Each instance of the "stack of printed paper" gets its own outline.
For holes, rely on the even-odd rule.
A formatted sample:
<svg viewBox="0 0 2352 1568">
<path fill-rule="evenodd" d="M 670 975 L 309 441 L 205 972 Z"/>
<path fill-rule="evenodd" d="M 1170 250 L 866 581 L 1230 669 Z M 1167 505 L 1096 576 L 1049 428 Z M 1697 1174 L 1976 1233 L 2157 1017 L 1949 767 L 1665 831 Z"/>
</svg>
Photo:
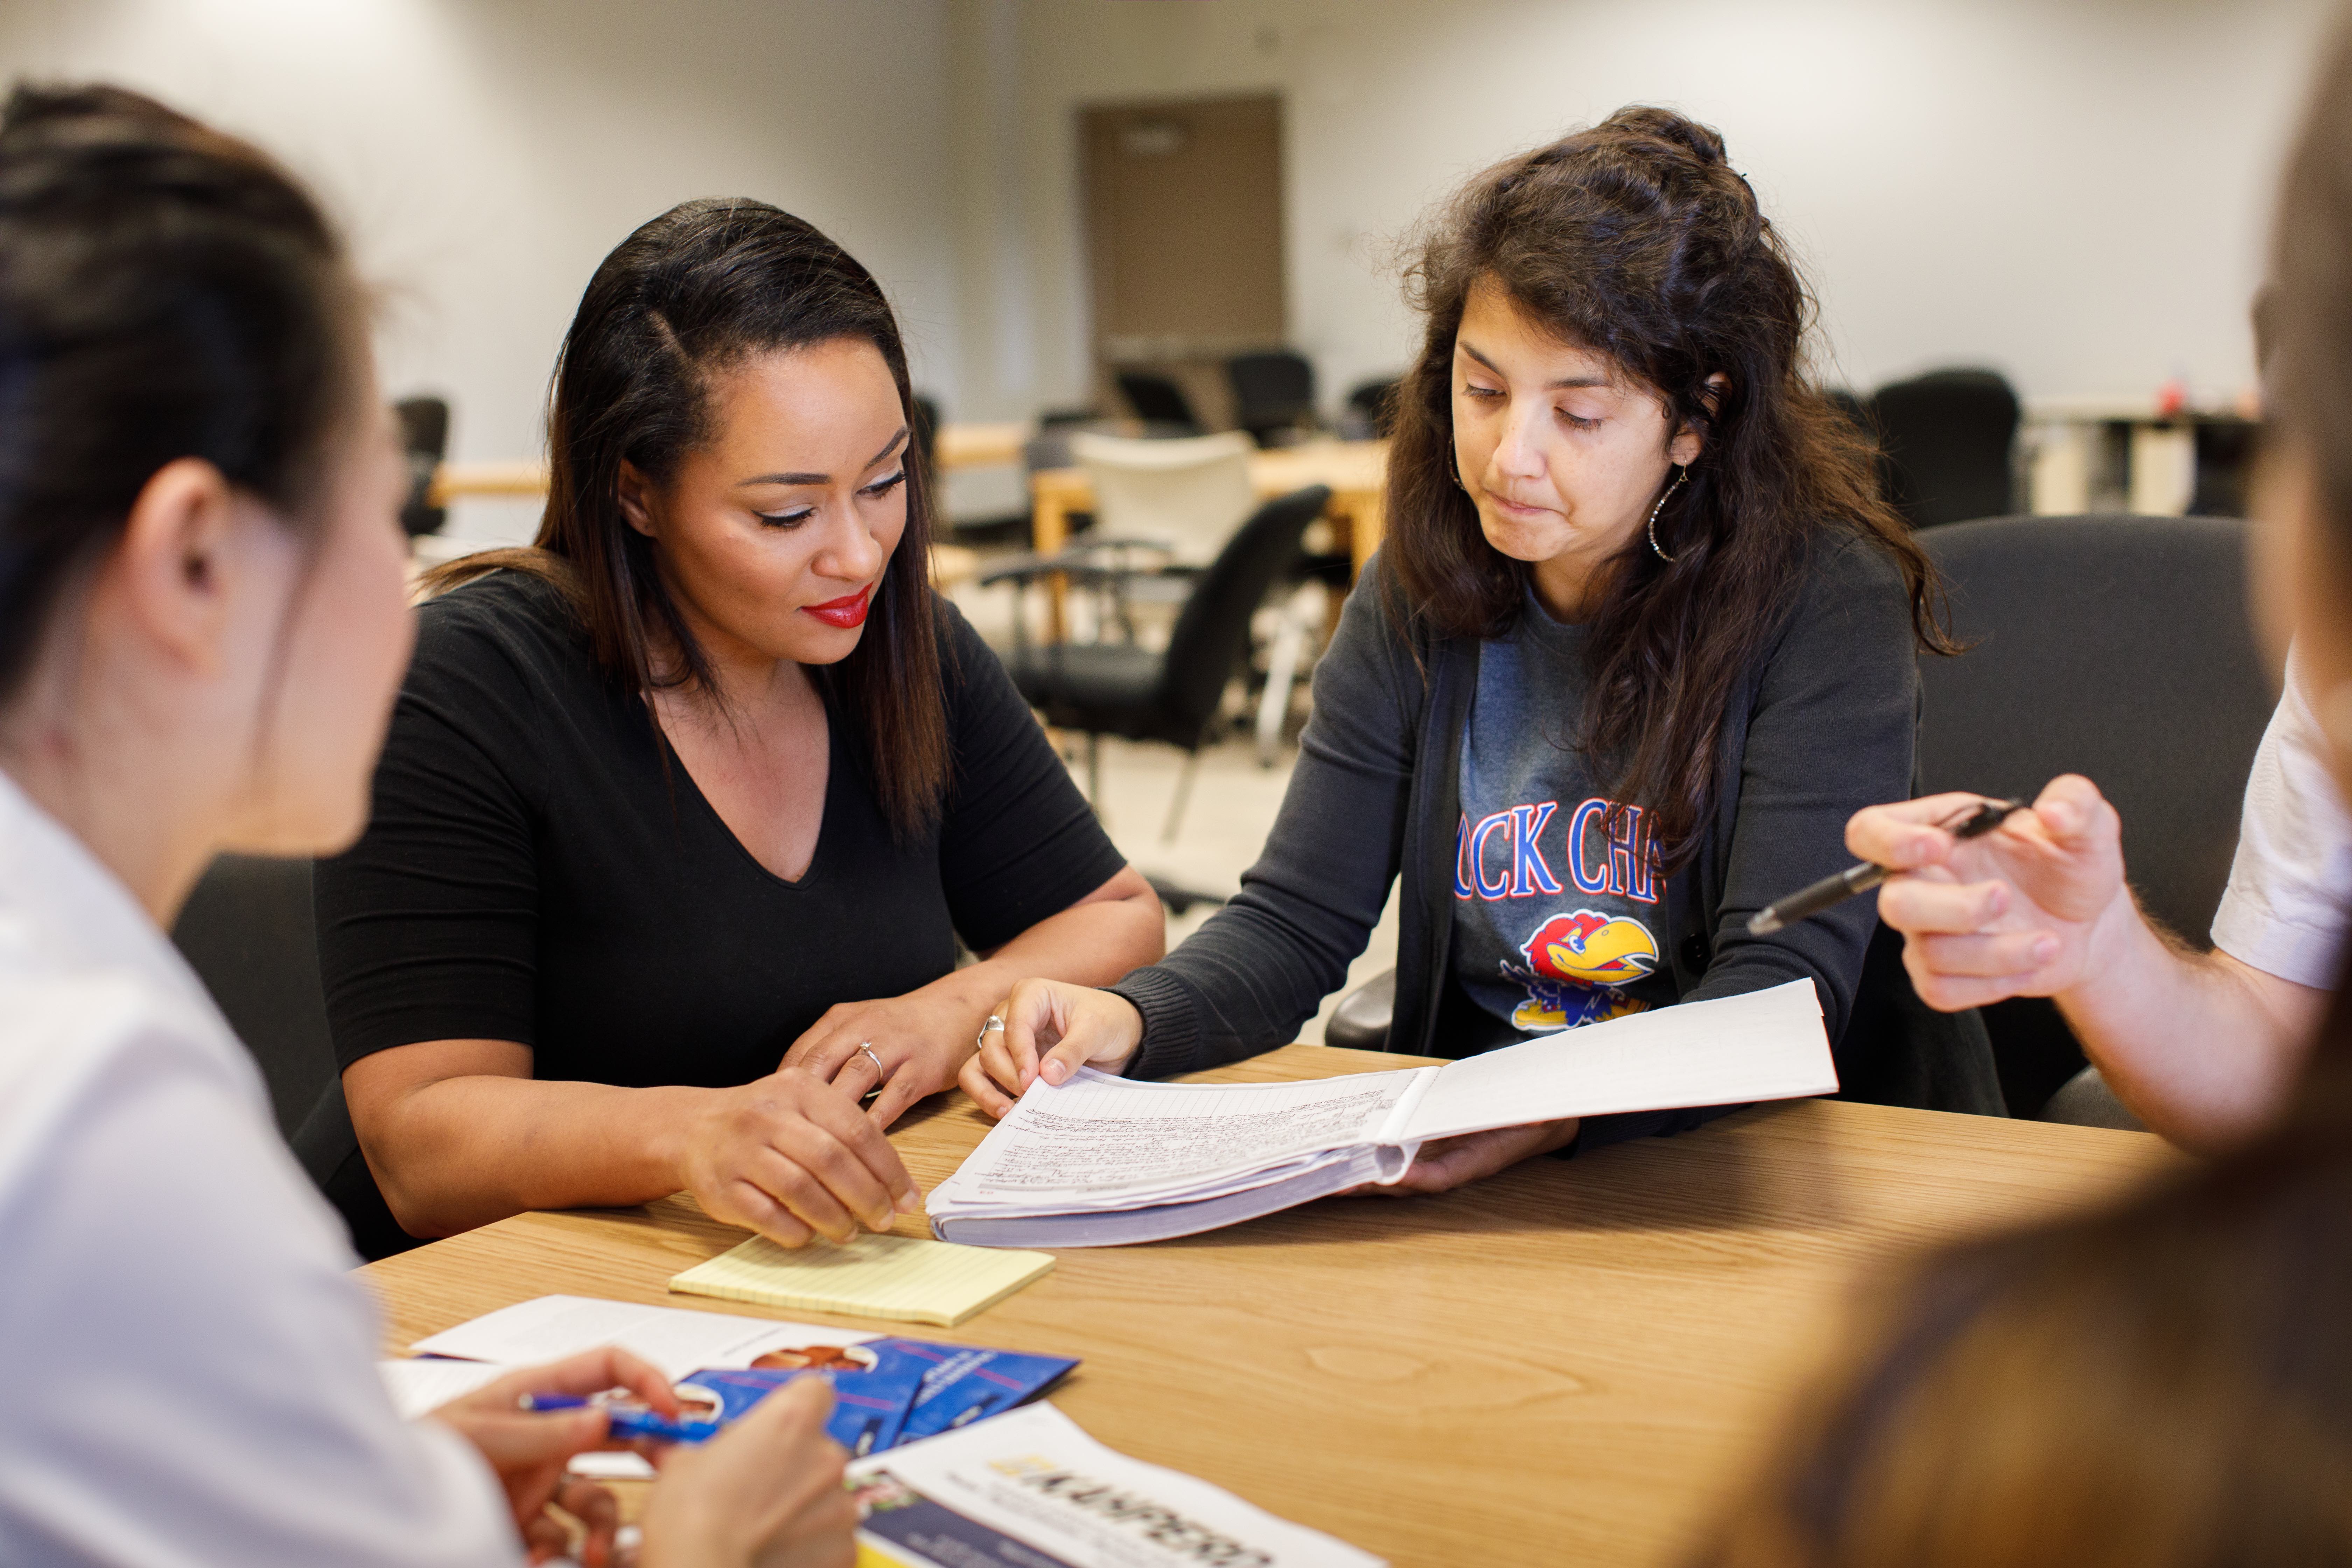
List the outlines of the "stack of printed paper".
<svg viewBox="0 0 2352 1568">
<path fill-rule="evenodd" d="M 1058 1089 L 1035 1082 L 952 1176 L 934 1188 L 927 1205 L 935 1233 L 944 1240 L 998 1247 L 1116 1245 L 1186 1235 L 1240 1222 L 1356 1186 L 1400 1180 L 1424 1142 L 1486 1130 L 1608 1113 L 1748 1102 L 1834 1092 L 1838 1083 L 1812 984 L 1801 981 L 1760 992 L 1641 1013 L 1434 1067 L 1278 1084 L 1194 1085 L 1135 1082 L 1085 1069 Z"/>
</svg>

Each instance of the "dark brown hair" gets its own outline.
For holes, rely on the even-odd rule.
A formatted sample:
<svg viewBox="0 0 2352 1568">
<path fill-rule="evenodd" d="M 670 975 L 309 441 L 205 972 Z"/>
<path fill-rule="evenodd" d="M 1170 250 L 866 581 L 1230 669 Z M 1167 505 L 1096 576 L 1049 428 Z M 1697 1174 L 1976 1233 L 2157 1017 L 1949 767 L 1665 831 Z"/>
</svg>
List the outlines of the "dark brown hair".
<svg viewBox="0 0 2352 1568">
<path fill-rule="evenodd" d="M 1618 772 L 1618 795 L 1650 812 L 1654 857 L 1669 871 L 1689 859 L 1713 815 L 1719 735 L 1733 690 L 1769 646 L 1799 595 L 1811 552 L 1832 531 L 1864 534 L 1901 569 L 1922 646 L 1949 649 L 1935 620 L 1933 568 L 1878 492 L 1873 447 L 1809 378 L 1803 350 L 1812 302 L 1785 248 L 1714 132 L 1664 109 L 1636 107 L 1476 175 L 1432 223 L 1409 278 L 1414 302 L 1427 319 L 1423 350 L 1400 387 L 1390 464 L 1387 562 L 1409 611 L 1440 637 L 1503 636 L 1520 614 L 1528 569 L 1485 542 L 1474 503 L 1455 481 L 1451 391 L 1455 337 L 1472 287 L 1487 279 L 1561 342 L 1593 348 L 1664 400 L 1671 427 L 1701 431 L 1706 447 L 1657 522 L 1664 562 L 1640 535 L 1611 564 L 1589 638 L 1594 663 L 1583 745 L 1598 764 Z"/>
<path fill-rule="evenodd" d="M 2284 1119 L 2250 1146 L 2105 1214 L 1946 1253 L 1895 1293 L 1862 1360 L 1814 1399 L 1698 1560 L 1716 1568 L 2244 1568 L 2352 1563 L 2352 994 L 2340 981 L 2334 1012 Z"/>
<path fill-rule="evenodd" d="M 0 116 L 0 702 L 22 689 L 68 589 L 113 546 L 140 492 L 161 467 L 182 458 L 201 458 L 298 529 L 310 525 L 335 437 L 357 408 L 357 298 L 338 237 L 312 198 L 267 155 L 136 93 L 97 85 L 14 90 Z"/>
<path fill-rule="evenodd" d="M 632 464 L 658 489 L 670 483 L 682 458 L 714 437 L 713 380 L 751 355 L 847 339 L 870 342 L 884 357 L 911 421 L 914 405 L 905 351 L 893 310 L 870 273 L 815 227 L 767 204 L 743 198 L 687 202 L 640 227 L 603 260 L 586 289 L 560 353 L 550 417 L 551 487 L 541 529 L 531 550 L 479 552 L 440 567 L 425 583 L 436 593 L 499 567 L 527 570 L 565 587 L 606 676 L 635 695 L 683 686 L 719 700 L 707 658 L 660 575 L 652 542 L 631 526 L 619 501 L 622 465 Z M 865 634 L 846 658 L 810 672 L 859 726 L 872 789 L 895 831 L 911 838 L 938 818 L 950 766 L 937 615 L 928 566 L 933 523 L 929 478 L 911 440 L 906 452 L 906 527 L 873 602 Z"/>
</svg>

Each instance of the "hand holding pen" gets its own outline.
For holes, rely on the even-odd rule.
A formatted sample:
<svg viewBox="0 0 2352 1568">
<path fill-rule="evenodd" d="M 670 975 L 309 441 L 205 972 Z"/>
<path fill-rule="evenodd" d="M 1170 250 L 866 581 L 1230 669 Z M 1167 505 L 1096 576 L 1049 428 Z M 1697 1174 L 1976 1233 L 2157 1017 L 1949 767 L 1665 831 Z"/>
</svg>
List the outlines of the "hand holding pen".
<svg viewBox="0 0 2352 1568">
<path fill-rule="evenodd" d="M 2125 879 L 2118 814 L 2087 778 L 2064 774 L 2045 786 L 2030 808 L 2009 816 L 1995 832 L 1965 841 L 1935 826 L 1980 797 L 1953 794 L 1867 808 L 1852 818 L 1845 836 L 1849 850 L 1904 872 L 1879 889 L 1878 914 L 1887 925 L 1906 934 L 1905 963 L 1923 1001 L 1948 1012 L 2020 995 L 2056 995 L 2070 989 L 2141 927 Z"/>
<path fill-rule="evenodd" d="M 1870 858 L 1773 901 L 1750 918 L 1747 925 L 1750 935 L 1767 936 L 1822 912 L 1849 898 L 1876 888 L 1906 868 Z M 1981 796 L 1946 795 L 1904 805 L 1931 812 L 1931 817 L 1911 826 L 1948 836 L 1956 842 L 1983 837 L 2000 827 L 2011 816 L 2027 808 L 2024 802 L 2015 799 L 1995 800 Z M 1910 836 L 1919 853 L 1930 853 L 1937 845 L 1926 833 L 1915 832 Z M 1876 807 L 1871 811 L 1898 811 L 1901 807 Z"/>
<path fill-rule="evenodd" d="M 620 1522 L 617 1504 L 605 1488 L 565 1473 L 571 1457 L 584 1450 L 622 1446 L 623 1437 L 602 1407 L 590 1407 L 586 1396 L 618 1387 L 656 1417 L 680 1417 L 688 1413 L 658 1370 L 633 1354 L 608 1347 L 508 1374 L 431 1413 L 470 1442 L 498 1478 L 525 1542 L 538 1561 L 549 1552 L 580 1548 L 583 1563 L 609 1561 Z M 578 1543 L 553 1509 L 560 1509 L 585 1528 L 585 1540 Z"/>
</svg>

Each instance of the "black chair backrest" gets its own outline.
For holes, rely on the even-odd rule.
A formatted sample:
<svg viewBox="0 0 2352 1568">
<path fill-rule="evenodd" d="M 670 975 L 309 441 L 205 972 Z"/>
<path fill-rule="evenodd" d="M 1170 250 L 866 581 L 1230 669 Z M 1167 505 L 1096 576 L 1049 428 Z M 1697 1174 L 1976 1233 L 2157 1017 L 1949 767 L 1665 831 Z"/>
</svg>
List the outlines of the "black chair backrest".
<svg viewBox="0 0 2352 1568">
<path fill-rule="evenodd" d="M 1953 629 L 1972 647 L 1956 658 L 1921 658 L 1924 710 L 1919 752 L 1923 788 L 2033 797 L 2050 778 L 2068 771 L 2090 777 L 2121 813 L 2126 871 L 2150 913 L 2190 942 L 2205 944 L 2233 854 L 2245 781 L 2275 698 L 2247 625 L 2243 522 L 2216 518 L 2008 517 L 1936 529 L 1920 539 L 1950 584 Z M 1986 1009 L 2012 1114 L 2031 1115 L 2082 1061 L 2054 1009 L 2039 999 L 2018 999 Z"/>
<path fill-rule="evenodd" d="M 412 537 L 436 532 L 446 521 L 446 509 L 429 505 L 429 491 L 435 474 L 446 453 L 449 416 L 449 404 L 440 397 L 422 396 L 402 400 L 394 406 L 401 428 L 403 446 L 409 461 L 411 479 L 410 492 L 402 512 L 403 528 Z"/>
<path fill-rule="evenodd" d="M 1042 469 L 1055 469 L 1072 467 L 1076 462 L 1067 426 L 1047 431 L 1024 442 L 1023 448 L 1023 461 L 1025 471 L 1033 475 Z"/>
<path fill-rule="evenodd" d="M 224 855 L 215 861 L 188 900 L 172 931 L 172 938 L 204 983 L 233 1028 L 255 1057 L 268 1083 L 278 1128 L 289 1139 L 338 1073 L 325 1008 L 312 907 L 310 861 Z"/>
<path fill-rule="evenodd" d="M 1299 556 L 1303 533 L 1324 511 L 1331 493 L 1327 486 L 1309 486 L 1262 504 L 1202 574 L 1172 627 L 1164 662 L 1160 706 L 1184 734 L 1196 734 L 1214 714 L 1231 674 L 1247 647 L 1251 619 L 1275 584 Z"/>
<path fill-rule="evenodd" d="M 1391 433 L 1395 416 L 1394 402 L 1402 384 L 1394 378 L 1366 380 L 1355 386 L 1348 395 L 1347 405 L 1368 422 L 1376 437 L 1385 437 Z"/>
<path fill-rule="evenodd" d="M 920 394 L 913 395 L 910 423 L 910 433 L 914 446 L 919 451 L 926 473 L 937 477 L 937 440 L 942 419 L 941 408 L 936 400 Z"/>
<path fill-rule="evenodd" d="M 1227 362 L 1227 375 L 1236 404 L 1235 423 L 1255 435 L 1310 419 L 1314 414 L 1315 390 L 1312 364 L 1303 356 L 1290 350 L 1237 355 Z"/>
<path fill-rule="evenodd" d="M 2151 912 L 2192 942 L 2203 942 L 2228 876 L 2248 771 L 2275 700 L 2247 624 L 2243 523 L 2228 519 L 2123 517 L 2004 518 L 1945 528 L 1921 540 L 1949 580 L 1954 630 L 1975 646 L 1958 658 L 1921 659 L 1926 701 L 1920 754 L 1926 788 L 2032 796 L 2049 778 L 2068 771 L 2088 775 L 2120 810 L 2128 872 Z"/>
<path fill-rule="evenodd" d="M 1116 384 L 1135 417 L 1149 424 L 1181 426 L 1196 432 L 1200 427 L 1195 413 L 1180 384 L 1171 378 L 1156 374 L 1139 372 L 1118 372 L 1115 377 Z"/>
<path fill-rule="evenodd" d="M 2021 406 L 2007 381 L 1997 373 L 1981 370 L 1947 370 L 1881 387 L 1871 400 L 1871 412 L 1885 451 L 1885 476 L 1889 500 L 1916 529 L 2008 514 L 2014 507 L 2012 458 Z"/>
</svg>

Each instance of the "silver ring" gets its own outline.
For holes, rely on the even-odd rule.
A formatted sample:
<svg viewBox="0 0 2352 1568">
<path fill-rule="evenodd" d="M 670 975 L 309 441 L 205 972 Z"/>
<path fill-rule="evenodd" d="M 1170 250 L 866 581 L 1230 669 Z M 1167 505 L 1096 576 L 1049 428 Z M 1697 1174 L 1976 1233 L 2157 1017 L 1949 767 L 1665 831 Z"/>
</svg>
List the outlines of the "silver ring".
<svg viewBox="0 0 2352 1568">
<path fill-rule="evenodd" d="M 869 1042 L 860 1043 L 857 1051 L 865 1055 L 875 1068 L 878 1082 L 887 1078 L 887 1072 L 879 1059 L 872 1050 Z"/>
<path fill-rule="evenodd" d="M 976 1047 L 984 1047 L 986 1037 L 992 1032 L 1003 1032 L 1005 1027 L 1003 1018 L 995 1015 L 990 1015 L 976 1038 Z"/>
</svg>

